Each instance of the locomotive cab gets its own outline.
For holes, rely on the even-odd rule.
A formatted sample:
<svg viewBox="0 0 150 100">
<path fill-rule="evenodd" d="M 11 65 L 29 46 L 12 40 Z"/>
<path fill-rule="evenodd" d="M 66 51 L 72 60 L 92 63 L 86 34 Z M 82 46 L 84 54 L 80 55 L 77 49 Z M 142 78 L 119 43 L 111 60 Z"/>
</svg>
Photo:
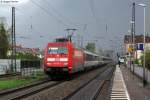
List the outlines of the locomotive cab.
<svg viewBox="0 0 150 100">
<path fill-rule="evenodd" d="M 68 74 L 71 70 L 72 66 L 71 65 L 72 48 L 70 42 L 54 42 L 52 43 L 48 43 L 47 47 L 45 51 L 44 64 L 44 71 L 49 74 L 66 74 L 66 73 Z"/>
</svg>

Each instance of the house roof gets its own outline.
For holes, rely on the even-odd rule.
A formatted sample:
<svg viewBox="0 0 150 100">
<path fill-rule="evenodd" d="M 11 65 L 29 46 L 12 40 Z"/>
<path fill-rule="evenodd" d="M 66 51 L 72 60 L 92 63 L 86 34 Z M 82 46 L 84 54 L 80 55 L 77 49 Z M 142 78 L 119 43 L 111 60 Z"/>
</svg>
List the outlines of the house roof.
<svg viewBox="0 0 150 100">
<path fill-rule="evenodd" d="M 135 38 L 135 43 L 143 43 L 143 42 L 144 38 L 143 40 L 144 36 L 142 35 L 136 35 Z M 132 42 L 131 38 L 132 40 L 131 36 L 132 37 L 131 35 L 125 35 L 124 38 L 124 43 L 131 43 Z M 150 43 L 150 36 L 146 35 L 145 37 L 145 41 L 146 43 Z"/>
</svg>

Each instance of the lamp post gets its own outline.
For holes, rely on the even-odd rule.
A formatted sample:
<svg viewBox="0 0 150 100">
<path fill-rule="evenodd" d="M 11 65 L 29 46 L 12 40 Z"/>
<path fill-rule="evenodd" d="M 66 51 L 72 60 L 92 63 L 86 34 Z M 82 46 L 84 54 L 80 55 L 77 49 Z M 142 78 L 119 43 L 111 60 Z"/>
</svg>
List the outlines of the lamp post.
<svg viewBox="0 0 150 100">
<path fill-rule="evenodd" d="M 143 45 L 144 49 L 143 52 L 144 50 L 143 63 L 143 86 L 145 86 L 147 82 L 146 81 L 145 68 L 145 48 L 146 50 L 145 45 L 145 41 L 146 27 L 146 11 L 145 13 L 146 7 L 148 5 L 144 4 L 138 4 L 138 5 L 143 7 L 144 9 L 144 33 L 143 38 L 144 44 Z"/>
<path fill-rule="evenodd" d="M 131 55 L 132 59 L 131 63 L 132 61 L 132 67 L 133 67 L 131 71 L 133 72 L 134 75 L 134 65 L 135 55 L 135 50 L 136 52 L 135 47 L 135 20 L 133 20 L 129 23 L 131 23 L 131 39 L 132 51 Z M 132 71 L 132 70 L 133 70 L 133 71 Z"/>
</svg>

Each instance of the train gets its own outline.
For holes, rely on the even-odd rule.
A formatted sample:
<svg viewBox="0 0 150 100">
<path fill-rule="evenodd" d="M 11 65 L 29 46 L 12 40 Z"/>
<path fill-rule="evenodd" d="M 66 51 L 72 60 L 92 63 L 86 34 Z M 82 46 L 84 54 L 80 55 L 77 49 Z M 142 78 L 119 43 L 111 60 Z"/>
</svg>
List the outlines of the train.
<svg viewBox="0 0 150 100">
<path fill-rule="evenodd" d="M 56 41 L 54 42 L 49 42 L 46 47 L 45 49 L 44 56 L 44 71 L 47 75 L 51 76 L 60 75 L 64 74 L 71 75 L 74 73 L 86 70 L 87 69 L 91 69 L 95 67 L 103 64 L 107 62 L 107 63 L 111 61 L 111 59 L 107 57 L 101 56 L 101 58 L 98 54 L 94 53 L 91 52 L 81 48 L 76 48 L 74 44 L 70 41 L 68 39 L 64 39 L 60 38 L 62 39 L 56 39 Z"/>
</svg>

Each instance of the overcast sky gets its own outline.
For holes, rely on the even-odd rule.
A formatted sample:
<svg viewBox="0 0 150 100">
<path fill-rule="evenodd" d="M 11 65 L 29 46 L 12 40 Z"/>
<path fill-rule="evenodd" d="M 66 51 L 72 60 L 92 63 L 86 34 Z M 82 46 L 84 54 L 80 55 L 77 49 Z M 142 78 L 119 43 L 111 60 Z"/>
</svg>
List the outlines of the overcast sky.
<svg viewBox="0 0 150 100">
<path fill-rule="evenodd" d="M 146 11 L 147 15 L 147 32 L 150 32 L 149 26 L 150 19 L 149 15 L 150 1 L 148 0 L 30 0 L 27 2 L 16 6 L 16 36 L 19 37 L 26 37 L 25 39 L 21 38 L 17 38 L 17 44 L 21 44 L 26 47 L 38 47 L 43 48 L 45 47 L 47 42 L 52 41 L 54 38 L 63 36 L 67 35 L 66 28 L 74 28 L 78 29 L 75 33 L 75 34 L 79 34 L 83 36 L 84 38 L 84 43 L 98 40 L 95 44 L 99 47 L 97 48 L 109 49 L 113 47 L 114 48 L 120 49 L 119 44 L 124 41 L 122 40 L 124 35 L 127 34 L 130 28 L 131 13 L 132 7 L 132 3 L 134 2 L 137 4 L 142 3 L 146 3 L 148 7 L 147 7 Z M 142 34 L 143 32 L 143 8 L 136 5 L 136 34 Z M 11 14 L 11 10 L 10 6 L 8 6 L 0 5 L 0 16 L 2 17 L 6 17 L 8 22 L 9 27 L 10 26 Z"/>
</svg>

